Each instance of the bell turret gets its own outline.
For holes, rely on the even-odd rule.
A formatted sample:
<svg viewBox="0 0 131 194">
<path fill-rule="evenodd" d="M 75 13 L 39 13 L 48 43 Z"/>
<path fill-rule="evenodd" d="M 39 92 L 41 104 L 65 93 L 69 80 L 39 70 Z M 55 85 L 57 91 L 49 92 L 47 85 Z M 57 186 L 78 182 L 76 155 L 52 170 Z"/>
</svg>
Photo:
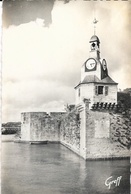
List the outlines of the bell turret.
<svg viewBox="0 0 131 194">
<path fill-rule="evenodd" d="M 100 59 L 100 42 L 99 38 L 95 35 L 93 35 L 90 40 L 89 42 L 90 44 L 90 57 L 94 58 L 98 60 Z"/>
</svg>

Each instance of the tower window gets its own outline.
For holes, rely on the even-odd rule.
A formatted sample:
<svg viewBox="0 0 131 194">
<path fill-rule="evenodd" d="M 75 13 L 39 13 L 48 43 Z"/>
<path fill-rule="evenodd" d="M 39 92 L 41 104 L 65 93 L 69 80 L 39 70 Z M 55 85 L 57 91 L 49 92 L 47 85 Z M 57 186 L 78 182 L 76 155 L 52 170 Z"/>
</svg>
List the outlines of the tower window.
<svg viewBox="0 0 131 194">
<path fill-rule="evenodd" d="M 98 94 L 103 94 L 103 87 L 105 86 L 98 86 Z"/>
<path fill-rule="evenodd" d="M 93 42 L 92 47 L 95 47 L 95 43 L 94 44 Z"/>
<path fill-rule="evenodd" d="M 104 86 L 96 86 L 95 89 L 95 94 L 98 95 L 103 94 L 103 90 Z"/>
</svg>

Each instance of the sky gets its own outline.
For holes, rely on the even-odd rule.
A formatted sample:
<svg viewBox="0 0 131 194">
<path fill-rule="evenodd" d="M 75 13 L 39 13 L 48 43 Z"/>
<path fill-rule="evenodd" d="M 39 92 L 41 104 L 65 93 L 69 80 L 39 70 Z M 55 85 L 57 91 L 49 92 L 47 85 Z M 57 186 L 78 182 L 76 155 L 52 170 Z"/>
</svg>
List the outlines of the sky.
<svg viewBox="0 0 131 194">
<path fill-rule="evenodd" d="M 65 105 L 75 103 L 75 92 L 74 87 L 80 82 L 80 71 L 83 64 L 89 57 L 89 52 L 90 48 L 89 41 L 94 32 L 93 23 L 94 16 L 98 21 L 96 28 L 96 34 L 100 40 L 100 46 L 101 58 L 105 58 L 107 62 L 108 70 L 110 77 L 119 84 L 117 88 L 123 89 L 131 87 L 131 57 L 130 53 L 131 49 L 131 45 L 129 41 L 131 40 L 131 27 L 130 23 L 131 13 L 131 5 L 129 1 L 87 1 L 81 0 L 71 1 L 53 0 L 47 1 L 37 0 L 37 4 L 35 0 L 26 0 L 22 1 L 16 0 L 5 0 L 3 4 L 3 23 L 2 46 L 2 122 L 20 121 L 21 112 L 35 112 L 43 111 L 41 112 L 61 111 L 65 111 Z"/>
</svg>

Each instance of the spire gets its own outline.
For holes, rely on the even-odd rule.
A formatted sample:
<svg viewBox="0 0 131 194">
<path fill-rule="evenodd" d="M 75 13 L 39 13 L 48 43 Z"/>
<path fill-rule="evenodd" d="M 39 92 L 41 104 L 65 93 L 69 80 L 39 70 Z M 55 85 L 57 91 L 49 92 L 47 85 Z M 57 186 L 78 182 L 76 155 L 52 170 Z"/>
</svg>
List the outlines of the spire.
<svg viewBox="0 0 131 194">
<path fill-rule="evenodd" d="M 98 19 L 97 21 L 95 17 L 93 21 L 94 27 L 94 36 L 96 33 L 96 23 L 97 25 Z"/>
<path fill-rule="evenodd" d="M 98 37 L 96 35 L 96 25 L 98 21 L 94 16 L 93 25 L 94 23 L 94 34 L 91 38 L 89 42 L 91 47 L 90 53 L 90 57 L 93 58 L 95 58 L 99 60 L 100 58 L 100 41 Z"/>
</svg>

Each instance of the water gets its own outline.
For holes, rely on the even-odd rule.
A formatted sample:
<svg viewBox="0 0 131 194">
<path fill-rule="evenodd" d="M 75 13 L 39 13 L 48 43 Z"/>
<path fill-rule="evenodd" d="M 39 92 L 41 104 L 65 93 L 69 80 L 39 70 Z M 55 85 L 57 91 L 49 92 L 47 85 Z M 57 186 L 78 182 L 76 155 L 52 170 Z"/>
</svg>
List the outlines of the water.
<svg viewBox="0 0 131 194">
<path fill-rule="evenodd" d="M 130 172 L 129 164 L 130 164 L 128 159 L 124 160 L 106 161 L 85 161 L 75 154 L 63 146 L 59 144 L 37 145 L 22 144 L 10 142 L 3 142 L 2 145 L 2 194 L 129 194 L 129 185 L 130 187 L 129 178 L 129 170 Z M 119 186 L 117 187 L 113 184 L 109 190 L 105 184 L 105 180 L 112 175 L 115 180 L 118 176 L 122 176 L 122 178 Z"/>
</svg>

